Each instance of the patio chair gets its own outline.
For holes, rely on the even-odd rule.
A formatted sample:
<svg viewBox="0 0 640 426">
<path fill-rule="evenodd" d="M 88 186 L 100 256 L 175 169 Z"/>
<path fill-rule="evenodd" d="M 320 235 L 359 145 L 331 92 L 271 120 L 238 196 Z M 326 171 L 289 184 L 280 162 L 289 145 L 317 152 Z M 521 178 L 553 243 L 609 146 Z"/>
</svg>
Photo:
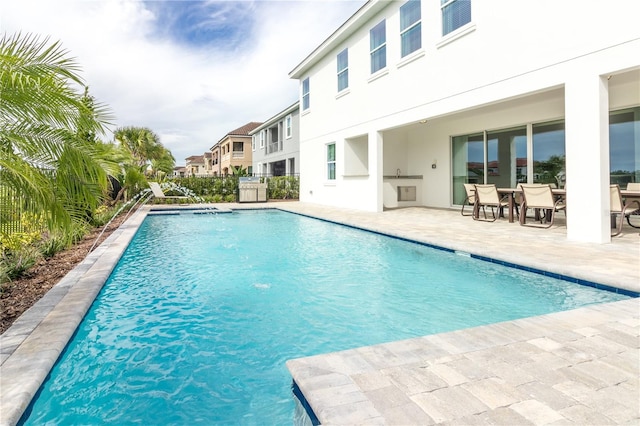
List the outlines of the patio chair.
<svg viewBox="0 0 640 426">
<path fill-rule="evenodd" d="M 627 184 L 626 190 L 631 191 L 640 191 L 640 183 L 636 182 L 635 183 L 631 182 Z M 628 224 L 633 227 L 635 228 L 639 228 L 639 227 L 631 223 L 631 216 L 640 216 L 640 211 L 635 211 L 635 212 L 631 214 L 626 216 Z M 640 197 L 625 197 L 625 201 L 628 202 L 635 200 L 639 202 L 640 202 Z"/>
<path fill-rule="evenodd" d="M 494 183 L 484 185 L 474 185 L 476 200 L 476 205 L 474 211 L 474 220 L 481 220 L 493 222 L 500 216 L 503 216 L 503 209 L 509 205 L 508 199 L 508 195 L 504 195 L 501 199 Z M 493 219 L 488 219 L 486 214 L 485 207 L 491 207 Z M 479 209 L 483 208 L 484 219 L 480 219 Z M 496 209 L 498 213 L 496 216 Z"/>
<path fill-rule="evenodd" d="M 473 207 L 475 204 L 475 191 L 474 184 L 465 183 L 464 185 L 463 183 L 466 193 L 466 197 L 462 204 L 461 213 L 462 216 L 469 216 L 473 215 L 473 209 L 471 213 L 465 214 L 464 211 L 465 207 L 469 205 Z"/>
<path fill-rule="evenodd" d="M 611 234 L 612 237 L 618 235 L 622 232 L 623 218 L 625 217 L 629 218 L 630 215 L 640 211 L 640 201 L 633 199 L 629 200 L 625 203 L 623 203 L 619 185 L 615 184 L 610 186 L 610 212 L 612 216 L 612 225 L 617 222 L 617 226 L 612 226 L 616 232 Z M 617 215 L 621 216 L 619 221 L 615 220 Z M 629 222 L 632 227 L 633 225 Z"/>
<path fill-rule="evenodd" d="M 522 203 L 520 209 L 520 225 L 543 228 L 550 228 L 553 224 L 556 212 L 562 210 L 566 209 L 566 205 L 563 199 L 554 200 L 551 185 L 545 184 L 522 184 Z M 539 224 L 527 224 L 527 209 L 542 210 L 542 212 L 535 217 L 539 217 Z"/>
</svg>

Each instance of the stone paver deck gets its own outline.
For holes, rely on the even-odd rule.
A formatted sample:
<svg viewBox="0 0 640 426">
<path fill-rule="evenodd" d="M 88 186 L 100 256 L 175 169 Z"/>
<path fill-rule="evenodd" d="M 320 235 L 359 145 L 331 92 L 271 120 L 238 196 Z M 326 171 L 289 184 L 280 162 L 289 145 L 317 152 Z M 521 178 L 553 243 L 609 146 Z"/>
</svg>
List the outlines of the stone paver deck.
<svg viewBox="0 0 640 426">
<path fill-rule="evenodd" d="M 640 302 L 638 298 L 559 313 L 294 360 L 287 363 L 294 379 L 323 424 L 629 424 L 639 424 Z M 413 208 L 371 213 L 293 202 L 233 205 L 225 204 L 221 208 L 276 208 L 495 259 L 635 292 L 640 291 L 640 239 L 637 231 L 628 228 L 610 244 L 587 244 L 566 241 L 562 218 L 557 219 L 558 225 L 546 230 L 526 228 L 500 220 L 494 223 L 475 222 L 455 211 Z M 12 425 L 16 423 L 52 367 L 147 213 L 149 208 L 144 206 L 0 337 L 0 425 Z"/>
</svg>

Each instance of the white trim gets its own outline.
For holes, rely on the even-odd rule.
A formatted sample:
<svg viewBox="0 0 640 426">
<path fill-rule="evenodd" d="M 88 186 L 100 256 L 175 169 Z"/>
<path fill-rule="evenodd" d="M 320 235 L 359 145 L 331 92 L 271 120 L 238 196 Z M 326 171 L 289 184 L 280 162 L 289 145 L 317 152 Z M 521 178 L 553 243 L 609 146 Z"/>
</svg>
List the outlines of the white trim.
<svg viewBox="0 0 640 426">
<path fill-rule="evenodd" d="M 401 59 L 395 67 L 400 68 L 426 55 L 424 49 L 419 49 Z"/>
<path fill-rule="evenodd" d="M 385 67 L 369 77 L 367 81 L 369 83 L 370 83 L 380 78 L 389 74 L 389 70 L 388 67 Z"/>
<path fill-rule="evenodd" d="M 350 88 L 346 88 L 336 94 L 335 98 L 338 99 L 343 97 L 344 96 L 348 95 L 350 92 Z"/>
<path fill-rule="evenodd" d="M 292 138 L 293 132 L 293 125 L 292 114 L 287 114 L 289 115 L 285 116 L 284 121 L 285 139 L 289 139 Z M 287 125 L 287 120 L 289 120 L 289 128 Z"/>
<path fill-rule="evenodd" d="M 443 37 L 441 41 L 436 44 L 436 48 L 438 49 L 456 40 L 465 36 L 470 33 L 475 31 L 476 27 L 475 23 L 472 21 L 459 28 Z"/>
</svg>

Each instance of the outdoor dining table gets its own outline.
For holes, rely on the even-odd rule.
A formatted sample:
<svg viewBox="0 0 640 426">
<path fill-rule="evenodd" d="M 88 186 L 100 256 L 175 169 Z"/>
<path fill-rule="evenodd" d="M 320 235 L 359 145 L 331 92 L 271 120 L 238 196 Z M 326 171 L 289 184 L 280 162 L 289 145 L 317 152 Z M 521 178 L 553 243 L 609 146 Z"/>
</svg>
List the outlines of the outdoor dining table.
<svg viewBox="0 0 640 426">
<path fill-rule="evenodd" d="M 513 224 L 515 215 L 514 213 L 515 209 L 515 194 L 522 194 L 522 188 L 497 188 L 498 193 L 501 195 L 508 195 L 508 221 Z M 566 197 L 566 189 L 552 188 L 552 194 L 556 197 Z M 631 192 L 637 192 L 636 190 Z"/>
<path fill-rule="evenodd" d="M 632 199 L 638 199 L 640 202 L 640 191 L 631 190 L 627 190 L 621 189 L 620 192 L 623 198 L 627 200 Z"/>
</svg>

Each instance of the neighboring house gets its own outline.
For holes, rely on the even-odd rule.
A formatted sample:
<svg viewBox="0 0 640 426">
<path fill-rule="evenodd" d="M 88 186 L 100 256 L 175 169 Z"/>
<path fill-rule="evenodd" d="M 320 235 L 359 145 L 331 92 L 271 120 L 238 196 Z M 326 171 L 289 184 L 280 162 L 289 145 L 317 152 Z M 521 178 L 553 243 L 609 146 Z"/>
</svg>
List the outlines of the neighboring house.
<svg viewBox="0 0 640 426">
<path fill-rule="evenodd" d="M 252 139 L 249 133 L 263 123 L 258 122 L 250 122 L 239 128 L 228 133 L 215 144 L 211 147 L 213 174 L 217 176 L 224 176 L 232 174 L 231 166 L 237 167 L 240 166 L 245 169 L 250 175 L 252 172 L 252 154 L 251 143 Z"/>
<path fill-rule="evenodd" d="M 203 155 L 196 155 L 185 158 L 186 163 L 185 170 L 186 168 L 185 176 L 203 176 L 207 174 L 205 167 L 205 160 Z"/>
<path fill-rule="evenodd" d="M 299 103 L 298 101 L 254 129 L 248 134 L 252 136 L 253 174 L 257 176 L 290 176 L 299 174 Z"/>
<path fill-rule="evenodd" d="M 301 201 L 382 212 L 385 207 L 417 205 L 439 208 L 457 208 L 465 198 L 463 182 L 481 181 L 514 188 L 519 177 L 528 182 L 567 182 L 567 239 L 602 243 L 610 241 L 609 183 L 640 182 L 640 30 L 640 2 L 633 0 L 576 3 L 569 1 L 510 0 L 386 1 L 370 0 L 290 72 L 290 77 L 300 81 L 300 123 Z"/>
<path fill-rule="evenodd" d="M 186 167 L 182 166 L 175 166 L 173 170 L 173 177 L 185 177 L 186 171 Z"/>
</svg>

